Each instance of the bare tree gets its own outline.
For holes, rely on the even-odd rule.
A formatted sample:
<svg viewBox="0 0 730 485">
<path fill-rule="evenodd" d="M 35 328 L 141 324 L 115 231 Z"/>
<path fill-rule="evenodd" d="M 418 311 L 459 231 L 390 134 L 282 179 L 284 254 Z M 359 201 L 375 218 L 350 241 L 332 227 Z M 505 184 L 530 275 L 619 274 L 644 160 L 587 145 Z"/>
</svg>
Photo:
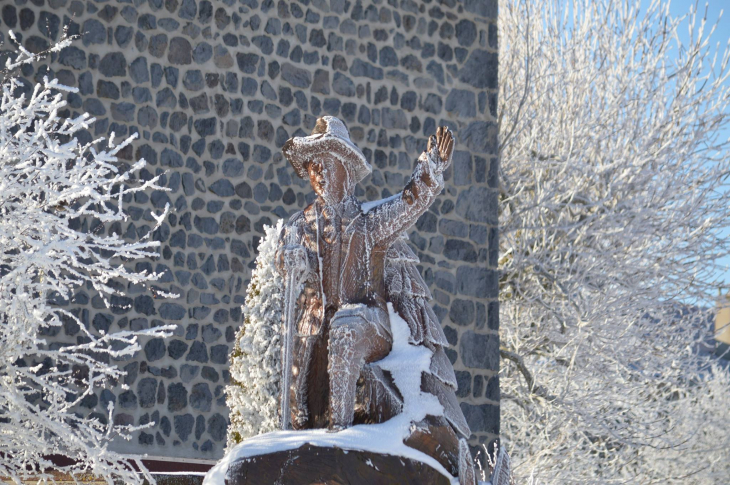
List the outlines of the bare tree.
<svg viewBox="0 0 730 485">
<path fill-rule="evenodd" d="M 134 137 L 115 145 L 112 138 L 102 151 L 94 150 L 100 143 L 81 144 L 75 136 L 95 121 L 86 114 L 72 119 L 59 115 L 66 105 L 62 93 L 76 90 L 46 79 L 28 92 L 14 74 L 19 66 L 38 59 L 18 44 L 19 52 L 6 63 L 0 95 L 0 478 L 19 484 L 31 478 L 43 483 L 55 481 L 58 472 L 74 475 L 87 474 L 107 480 L 140 485 L 144 479 L 155 482 L 140 461 L 116 453 L 107 448 L 114 437 L 128 438 L 138 427 L 113 425 L 111 402 L 106 415 L 81 413 L 79 404 L 102 386 L 125 376 L 111 361 L 131 356 L 139 350 L 139 336 L 167 336 L 168 326 L 142 331 L 106 332 L 92 328 L 75 313 L 55 303 L 68 301 L 82 284 L 98 293 L 109 307 L 119 295 L 118 284 L 122 281 L 146 286 L 158 275 L 129 271 L 124 263 L 156 256 L 159 243 L 149 238 L 167 214 L 147 214 L 155 227 L 142 240 L 128 242 L 112 231 L 105 235 L 104 225 L 125 222 L 124 203 L 134 192 L 157 188 L 157 177 L 145 182 L 134 181 L 134 175 L 146 165 L 142 159 L 129 168 L 117 161 L 117 155 Z M 60 326 L 77 327 L 78 337 L 72 344 L 45 340 Z M 51 454 L 71 458 L 69 466 L 51 462 Z M 58 51 L 70 44 L 67 38 L 50 50 Z"/>
<path fill-rule="evenodd" d="M 500 2 L 501 269 L 502 436 L 514 459 L 513 471 L 524 478 L 534 470 L 545 483 L 726 483 L 730 477 L 730 421 L 726 418 L 730 394 L 728 373 L 701 350 L 709 333 L 719 260 L 728 254 L 730 242 L 721 236 L 728 226 L 730 157 L 721 130 L 729 128 L 728 50 L 710 44 L 713 31 L 696 12 L 677 20 L 669 14 L 668 1 L 613 0 L 504 0 Z M 689 42 L 683 44 L 677 31 L 688 28 Z"/>
</svg>

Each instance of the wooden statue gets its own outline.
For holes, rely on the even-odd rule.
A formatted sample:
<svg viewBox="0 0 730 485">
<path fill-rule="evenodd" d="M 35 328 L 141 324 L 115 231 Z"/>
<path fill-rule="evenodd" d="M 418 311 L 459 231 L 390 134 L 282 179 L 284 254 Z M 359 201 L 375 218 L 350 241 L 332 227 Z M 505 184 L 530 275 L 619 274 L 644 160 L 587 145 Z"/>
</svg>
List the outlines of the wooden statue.
<svg viewBox="0 0 730 485">
<path fill-rule="evenodd" d="M 441 127 L 429 138 L 427 150 L 419 156 L 410 179 L 400 193 L 375 203 L 362 203 L 354 197 L 355 186 L 373 170 L 362 153 L 351 141 L 345 123 L 334 117 L 319 118 L 311 136 L 291 138 L 282 150 L 299 177 L 308 179 L 318 198 L 308 207 L 292 216 L 281 232 L 277 265 L 285 280 L 284 326 L 287 330 L 284 341 L 282 425 L 296 430 L 326 428 L 334 432 L 359 424 L 383 423 L 402 412 L 405 390 L 399 388 L 390 372 L 377 364 L 391 352 L 393 337 L 389 308 L 407 323 L 409 331 L 408 344 L 427 348 L 431 353 L 430 365 L 421 374 L 420 391 L 435 396 L 444 410 L 411 424 L 411 433 L 403 442 L 433 457 L 464 484 L 476 484 L 471 456 L 465 440 L 471 433 L 455 396 L 457 384 L 452 366 L 444 351 L 447 341 L 440 324 L 429 303 L 431 295 L 417 268 L 419 260 L 409 247 L 405 233 L 428 208 L 443 189 L 443 172 L 450 165 L 454 146 L 454 138 L 449 128 Z"/>
</svg>

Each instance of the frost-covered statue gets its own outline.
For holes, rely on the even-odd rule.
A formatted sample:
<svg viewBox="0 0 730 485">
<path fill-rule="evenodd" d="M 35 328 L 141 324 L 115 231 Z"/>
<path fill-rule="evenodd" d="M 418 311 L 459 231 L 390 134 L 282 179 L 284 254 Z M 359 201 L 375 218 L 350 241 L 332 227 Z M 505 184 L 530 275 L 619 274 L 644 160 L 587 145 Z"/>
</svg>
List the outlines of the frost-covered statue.
<svg viewBox="0 0 730 485">
<path fill-rule="evenodd" d="M 389 307 L 408 324 L 410 345 L 429 348 L 430 364 L 421 375 L 420 391 L 436 396 L 444 411 L 438 416 L 429 416 L 413 425 L 408 444 L 451 464 L 452 471 L 463 475 L 471 464 L 464 438 L 471 434 L 455 396 L 456 378 L 443 347 L 448 344 L 440 324 L 429 304 L 431 295 L 416 266 L 419 261 L 408 245 L 405 233 L 430 206 L 443 188 L 443 172 L 451 164 L 454 142 L 452 132 L 443 126 L 429 139 L 427 150 L 422 153 L 406 186 L 396 195 L 374 203 L 362 203 L 354 197 L 355 186 L 373 170 L 363 154 L 350 140 L 347 128 L 339 119 L 328 116 L 318 119 L 311 136 L 291 138 L 282 150 L 299 177 L 308 179 L 317 196 L 313 203 L 291 217 L 280 232 L 277 266 L 284 280 L 284 327 L 290 331 L 284 334 L 283 385 L 282 419 L 285 429 L 289 422 L 294 429 L 325 428 L 336 431 L 358 424 L 383 422 L 399 414 L 403 406 L 404 393 L 388 370 L 377 364 L 390 353 L 394 342 Z"/>
</svg>

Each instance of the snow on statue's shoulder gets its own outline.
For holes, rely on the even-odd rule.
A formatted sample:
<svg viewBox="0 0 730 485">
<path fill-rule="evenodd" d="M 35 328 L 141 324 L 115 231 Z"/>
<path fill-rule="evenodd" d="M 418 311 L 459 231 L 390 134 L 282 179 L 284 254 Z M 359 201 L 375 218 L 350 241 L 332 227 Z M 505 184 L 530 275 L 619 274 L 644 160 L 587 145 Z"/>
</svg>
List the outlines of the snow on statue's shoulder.
<svg viewBox="0 0 730 485">
<path fill-rule="evenodd" d="M 397 193 L 396 194 L 386 198 L 374 201 L 366 202 L 361 204 L 361 210 L 366 214 L 371 210 L 385 203 L 395 199 L 402 194 Z"/>
<path fill-rule="evenodd" d="M 428 415 L 437 416 L 443 415 L 443 407 L 435 396 L 421 391 L 421 374 L 429 371 L 432 353 L 427 347 L 409 344 L 410 331 L 408 325 L 393 309 L 392 304 L 388 303 L 393 343 L 392 350 L 389 355 L 377 363 L 381 368 L 391 372 L 393 379 L 404 398 L 402 413 L 385 422 L 378 424 L 357 425 L 332 434 L 324 429 L 272 432 L 249 438 L 232 448 L 206 475 L 203 485 L 225 485 L 226 476 L 231 465 L 240 460 L 271 453 L 296 449 L 306 444 L 322 447 L 336 447 L 345 450 L 356 450 L 405 457 L 428 465 L 449 479 L 453 485 L 459 482 L 434 458 L 404 444 L 404 440 L 410 435 L 411 423 L 420 421 Z"/>
</svg>

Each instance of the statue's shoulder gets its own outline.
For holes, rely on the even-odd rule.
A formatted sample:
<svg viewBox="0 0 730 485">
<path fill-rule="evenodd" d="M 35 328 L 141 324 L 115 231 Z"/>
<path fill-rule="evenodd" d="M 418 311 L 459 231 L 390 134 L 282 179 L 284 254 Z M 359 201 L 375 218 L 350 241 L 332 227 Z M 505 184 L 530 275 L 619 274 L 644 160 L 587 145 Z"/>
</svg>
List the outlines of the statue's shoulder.
<svg viewBox="0 0 730 485">
<path fill-rule="evenodd" d="M 296 237 L 300 237 L 313 234 L 316 218 L 316 211 L 315 204 L 312 203 L 300 211 L 295 212 L 284 225 L 279 238 L 283 240 L 287 234 L 296 234 Z"/>
<path fill-rule="evenodd" d="M 314 213 L 314 202 L 303 209 L 292 214 L 288 221 L 285 223 L 285 227 L 300 227 L 304 225 L 307 221 Z"/>
<path fill-rule="evenodd" d="M 285 224 L 285 227 L 294 227 L 299 225 L 303 222 L 304 218 L 304 211 L 298 211 L 293 214 L 292 214 L 288 220 Z"/>
<path fill-rule="evenodd" d="M 344 209 L 343 211 L 346 217 L 350 219 L 363 215 L 362 203 L 354 196 L 350 196 L 344 200 Z"/>
</svg>

